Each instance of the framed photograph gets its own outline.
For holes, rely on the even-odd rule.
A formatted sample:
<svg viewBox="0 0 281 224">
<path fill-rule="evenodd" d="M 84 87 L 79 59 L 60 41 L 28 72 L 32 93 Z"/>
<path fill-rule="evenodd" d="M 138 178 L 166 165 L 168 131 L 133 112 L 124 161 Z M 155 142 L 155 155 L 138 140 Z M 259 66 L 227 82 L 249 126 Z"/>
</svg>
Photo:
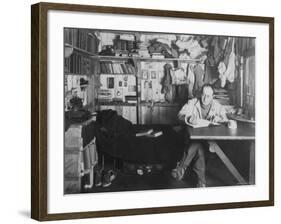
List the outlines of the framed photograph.
<svg viewBox="0 0 281 224">
<path fill-rule="evenodd" d="M 274 206 L 274 18 L 266 17 L 214 14 L 189 12 L 48 3 L 32 4 L 32 44 L 31 48 L 32 106 L 32 190 L 32 200 L 31 217 L 39 221 L 131 215 L 267 206 Z"/>
</svg>

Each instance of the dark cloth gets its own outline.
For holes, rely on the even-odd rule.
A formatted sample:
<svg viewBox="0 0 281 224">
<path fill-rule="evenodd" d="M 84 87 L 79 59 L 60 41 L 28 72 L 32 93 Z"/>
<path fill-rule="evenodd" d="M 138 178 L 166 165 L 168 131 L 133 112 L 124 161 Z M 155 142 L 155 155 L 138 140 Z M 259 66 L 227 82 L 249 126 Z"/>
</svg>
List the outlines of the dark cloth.
<svg viewBox="0 0 281 224">
<path fill-rule="evenodd" d="M 211 84 L 215 82 L 219 78 L 219 74 L 218 70 L 216 66 L 211 66 L 207 63 L 205 63 L 205 68 L 204 83 L 208 83 Z"/>
<path fill-rule="evenodd" d="M 188 84 L 185 84 L 181 85 L 177 85 L 176 88 L 176 96 L 175 98 L 176 102 L 180 104 L 181 105 L 182 105 L 186 102 L 188 101 Z"/>
<path fill-rule="evenodd" d="M 178 58 L 179 54 L 176 48 L 176 46 L 171 47 L 168 45 L 164 43 L 159 42 L 155 39 L 150 41 L 150 46 L 149 44 L 148 50 L 150 54 L 156 53 L 160 53 L 166 57 L 164 58 Z"/>
<path fill-rule="evenodd" d="M 98 112 L 94 130 L 97 140 L 97 144 L 99 151 L 109 155 L 113 157 L 121 157 L 128 151 L 133 147 L 133 138 L 135 134 L 132 123 L 121 116 L 118 115 L 116 111 L 112 110 L 103 110 Z"/>
<path fill-rule="evenodd" d="M 194 76 L 195 80 L 193 88 L 193 95 L 199 97 L 201 94 L 201 89 L 204 84 L 203 80 L 204 78 L 204 71 L 200 65 L 198 64 L 197 63 L 194 67 Z"/>
<path fill-rule="evenodd" d="M 226 49 L 227 46 L 231 46 L 229 45 L 232 44 L 227 42 L 227 37 L 220 37 L 216 36 L 212 38 L 212 39 L 209 46 L 208 56 L 205 62 L 205 72 L 204 83 L 209 83 L 211 84 L 215 82 L 219 77 L 219 73 L 217 68 L 219 64 L 219 62 L 223 60 L 223 59 L 229 57 L 228 52 L 229 54 L 229 47 Z M 224 57 L 226 53 L 227 57 Z"/>
<path fill-rule="evenodd" d="M 183 152 L 184 144 L 184 137 L 185 133 L 184 128 L 179 131 L 175 131 L 171 125 L 143 125 L 139 126 L 135 126 L 136 131 L 148 130 L 152 127 L 154 131 L 162 131 L 163 135 L 155 138 L 146 136 L 142 137 L 135 137 L 135 147 L 132 151 L 130 160 L 147 163 L 159 163 L 172 164 L 181 158 Z"/>
<path fill-rule="evenodd" d="M 91 116 L 91 113 L 89 111 L 81 109 L 82 110 L 73 110 L 65 112 L 65 131 L 67 131 L 70 126 L 70 125 L 75 124 L 79 124 L 79 123 L 87 121 Z"/>
<path fill-rule="evenodd" d="M 184 140 L 184 131 L 175 132 L 170 125 L 137 125 L 133 126 L 130 122 L 120 116 L 117 115 L 116 111 L 108 110 L 99 112 L 95 126 L 95 134 L 97 141 L 98 151 L 112 157 L 118 158 L 122 160 L 138 163 L 145 163 L 149 164 L 158 163 L 167 163 L 174 162 L 180 158 L 183 152 Z M 136 132 L 152 129 L 156 131 L 162 131 L 163 135 L 155 138 L 153 137 L 135 137 Z"/>
<path fill-rule="evenodd" d="M 83 104 L 82 99 L 76 96 L 76 97 L 71 98 L 70 100 L 70 104 L 72 109 L 81 109 L 83 108 Z"/>
<path fill-rule="evenodd" d="M 134 131 L 132 123 L 128 120 L 117 114 L 117 112 L 113 110 L 102 110 L 97 113 L 97 118 L 96 120 L 102 128 L 102 131 L 109 137 L 117 138 L 120 137 L 126 137 L 124 138 L 130 137 L 134 135 Z"/>
<path fill-rule="evenodd" d="M 164 76 L 162 80 L 161 81 L 162 88 L 160 92 L 165 94 L 165 99 L 168 103 L 169 102 L 173 103 L 175 99 L 175 93 L 176 89 L 175 85 L 172 85 L 172 77 L 171 72 L 172 66 L 169 64 L 165 64 L 164 67 Z"/>
</svg>

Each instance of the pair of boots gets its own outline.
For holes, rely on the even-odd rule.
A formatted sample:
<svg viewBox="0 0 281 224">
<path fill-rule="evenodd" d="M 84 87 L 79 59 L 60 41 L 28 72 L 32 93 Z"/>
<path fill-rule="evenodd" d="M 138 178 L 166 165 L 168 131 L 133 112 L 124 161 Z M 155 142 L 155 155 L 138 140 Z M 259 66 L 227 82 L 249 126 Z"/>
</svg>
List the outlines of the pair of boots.
<svg viewBox="0 0 281 224">
<path fill-rule="evenodd" d="M 177 180 L 180 181 L 183 179 L 185 174 L 186 168 L 182 166 L 181 167 L 179 162 L 178 161 L 176 168 L 174 168 L 171 172 L 172 177 Z M 206 183 L 203 183 L 203 182 L 199 180 L 196 186 L 197 187 L 206 187 Z"/>
<path fill-rule="evenodd" d="M 95 170 L 95 186 L 98 187 L 98 186 L 107 187 L 111 185 L 113 180 L 115 179 L 117 175 L 115 174 L 117 173 L 112 170 L 108 170 L 99 169 Z"/>
<path fill-rule="evenodd" d="M 184 177 L 185 172 L 187 168 L 191 166 L 193 170 L 196 174 L 198 179 L 198 182 L 197 187 L 205 187 L 206 185 L 205 170 L 205 162 L 206 164 L 205 158 L 205 154 L 204 149 L 208 146 L 201 142 L 200 142 L 193 141 L 188 144 L 185 147 L 184 151 L 183 156 L 180 162 L 178 162 L 176 168 L 172 170 L 171 175 L 177 180 L 182 180 Z"/>
</svg>

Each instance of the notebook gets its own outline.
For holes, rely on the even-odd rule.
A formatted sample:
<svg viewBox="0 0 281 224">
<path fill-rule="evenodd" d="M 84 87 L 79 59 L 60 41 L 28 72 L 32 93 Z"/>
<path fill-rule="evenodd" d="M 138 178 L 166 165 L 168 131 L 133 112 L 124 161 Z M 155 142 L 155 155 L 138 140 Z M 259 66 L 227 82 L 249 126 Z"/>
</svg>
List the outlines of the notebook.
<svg viewBox="0 0 281 224">
<path fill-rule="evenodd" d="M 203 119 L 198 119 L 198 123 L 196 124 L 186 123 L 187 125 L 193 127 L 191 128 L 196 128 L 207 127 L 211 125 L 221 125 L 218 123 L 213 122 Z"/>
</svg>

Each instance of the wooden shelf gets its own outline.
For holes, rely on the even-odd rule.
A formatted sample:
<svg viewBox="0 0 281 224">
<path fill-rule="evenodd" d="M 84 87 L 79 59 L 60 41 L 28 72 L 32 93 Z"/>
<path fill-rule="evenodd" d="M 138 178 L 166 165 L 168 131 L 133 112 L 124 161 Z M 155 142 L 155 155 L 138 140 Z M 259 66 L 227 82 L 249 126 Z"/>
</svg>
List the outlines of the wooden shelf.
<svg viewBox="0 0 281 224">
<path fill-rule="evenodd" d="M 108 61 L 108 60 L 112 61 L 117 60 L 122 60 L 135 59 L 135 57 L 128 57 L 112 56 L 107 56 L 99 55 L 95 55 L 93 56 L 92 57 L 92 58 L 101 60 L 101 61 L 103 60 Z"/>
<path fill-rule="evenodd" d="M 74 46 L 70 44 L 65 43 L 64 47 L 65 46 L 67 48 L 72 48 L 73 52 L 76 51 L 77 52 L 86 54 L 90 56 L 95 56 L 97 55 L 90 52 L 88 52 L 88 51 Z"/>
<path fill-rule="evenodd" d="M 157 106 L 161 106 L 172 107 L 176 107 L 180 105 L 177 103 L 160 102 L 154 102 L 153 104 L 150 102 L 146 102 L 142 101 L 141 103 L 140 101 L 140 106 L 152 106 L 150 105 Z"/>
<path fill-rule="evenodd" d="M 123 75 L 136 76 L 136 74 L 128 73 L 129 74 L 125 73 L 100 73 L 100 75 Z"/>
<path fill-rule="evenodd" d="M 81 76 L 91 76 L 95 74 L 88 74 L 78 73 L 74 73 L 67 72 L 63 73 L 66 75 L 70 75 Z"/>
<path fill-rule="evenodd" d="M 173 58 L 160 58 L 142 57 L 138 57 L 132 56 L 134 57 L 128 57 L 112 56 L 108 56 L 94 55 L 96 56 L 92 56 L 92 58 L 103 60 L 130 60 L 128 59 L 143 61 L 152 61 L 156 62 L 167 61 L 169 62 L 174 61 L 179 61 L 193 63 L 200 63 L 200 59 L 191 59 Z"/>
<path fill-rule="evenodd" d="M 193 63 L 200 63 L 200 59 L 190 59 L 174 58 L 158 58 L 142 57 L 135 57 L 136 60 L 145 61 L 161 62 L 162 61 L 166 62 L 169 61 L 167 62 L 175 61 L 179 61 Z"/>
<path fill-rule="evenodd" d="M 97 102 L 97 105 L 106 106 L 135 106 L 138 104 L 136 103 L 119 102 Z"/>
</svg>

